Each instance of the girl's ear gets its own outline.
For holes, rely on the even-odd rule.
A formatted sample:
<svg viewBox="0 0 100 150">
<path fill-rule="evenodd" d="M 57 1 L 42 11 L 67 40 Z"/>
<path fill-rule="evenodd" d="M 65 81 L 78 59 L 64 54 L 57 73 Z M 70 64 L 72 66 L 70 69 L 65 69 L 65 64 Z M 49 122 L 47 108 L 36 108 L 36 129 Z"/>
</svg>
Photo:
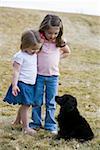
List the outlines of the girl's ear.
<svg viewBox="0 0 100 150">
<path fill-rule="evenodd" d="M 45 32 L 41 32 L 40 34 L 41 38 L 45 40 L 46 39 L 44 33 Z"/>
</svg>

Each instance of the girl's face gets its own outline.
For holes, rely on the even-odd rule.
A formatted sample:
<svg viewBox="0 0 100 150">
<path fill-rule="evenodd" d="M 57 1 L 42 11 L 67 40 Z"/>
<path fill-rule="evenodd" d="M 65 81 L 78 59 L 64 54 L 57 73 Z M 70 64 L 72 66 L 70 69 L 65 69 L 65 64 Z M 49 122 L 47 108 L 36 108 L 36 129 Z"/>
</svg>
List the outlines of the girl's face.
<svg viewBox="0 0 100 150">
<path fill-rule="evenodd" d="M 32 55 L 39 52 L 40 49 L 42 45 L 42 43 L 32 46 L 29 47 L 24 50 L 24 52 L 26 52 L 31 55 Z"/>
<path fill-rule="evenodd" d="M 56 26 L 52 27 L 54 26 L 51 27 L 43 33 L 45 33 L 45 35 L 46 39 L 52 42 L 53 40 L 54 42 L 59 33 L 60 29 L 58 26 Z"/>
</svg>

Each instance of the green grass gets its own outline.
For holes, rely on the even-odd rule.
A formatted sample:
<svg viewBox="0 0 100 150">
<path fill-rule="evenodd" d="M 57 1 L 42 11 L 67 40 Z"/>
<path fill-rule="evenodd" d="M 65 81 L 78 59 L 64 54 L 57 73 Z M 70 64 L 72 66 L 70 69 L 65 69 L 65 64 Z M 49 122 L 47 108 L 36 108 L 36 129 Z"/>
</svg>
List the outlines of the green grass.
<svg viewBox="0 0 100 150">
<path fill-rule="evenodd" d="M 74 14 L 60 13 L 55 13 L 61 17 L 64 23 L 64 35 L 68 40 L 71 50 L 71 55 L 67 58 L 61 61 L 60 66 L 59 92 L 59 96 L 65 93 L 71 94 L 77 97 L 78 103 L 78 108 L 81 114 L 86 118 L 90 125 L 96 137 L 91 141 L 82 144 L 75 140 L 67 141 L 62 140 L 57 141 L 53 135 L 42 129 L 33 137 L 27 135 L 23 135 L 21 128 L 17 128 L 13 129 L 11 126 L 11 123 L 15 118 L 18 106 L 14 106 L 6 104 L 2 101 L 7 89 L 11 82 L 12 72 L 12 67 L 11 60 L 14 53 L 19 50 L 20 40 L 21 33 L 28 28 L 32 28 L 37 29 L 39 25 L 43 18 L 48 12 L 43 11 L 39 11 L 19 9 L 4 8 L 0 8 L 0 18 L 1 22 L 0 27 L 0 42 L 1 40 L 0 49 L 0 150 L 61 150 L 76 150 L 74 149 L 83 150 L 99 150 L 100 148 L 100 93 L 100 48 L 100 17 Z M 57 106 L 56 113 L 56 118 L 59 111 L 59 106 Z M 29 119 L 31 116 L 31 107 L 29 113 Z M 45 113 L 44 110 L 43 108 L 43 113 Z"/>
</svg>

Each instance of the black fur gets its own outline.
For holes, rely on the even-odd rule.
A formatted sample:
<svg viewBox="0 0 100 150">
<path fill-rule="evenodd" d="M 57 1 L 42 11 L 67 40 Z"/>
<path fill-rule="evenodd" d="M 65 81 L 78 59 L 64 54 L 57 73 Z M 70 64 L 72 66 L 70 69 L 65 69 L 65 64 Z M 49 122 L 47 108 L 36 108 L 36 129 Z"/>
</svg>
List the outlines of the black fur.
<svg viewBox="0 0 100 150">
<path fill-rule="evenodd" d="M 64 95 L 60 97 L 61 96 L 56 96 L 55 99 L 58 105 L 59 103 L 60 107 L 60 111 L 57 119 L 58 120 L 59 130 L 57 137 L 58 139 L 62 138 L 66 140 L 69 139 L 74 138 L 80 140 L 82 142 L 89 140 L 91 140 L 94 136 L 94 135 L 90 127 L 90 126 L 84 117 L 81 116 L 77 108 L 77 102 L 76 98 L 70 95 L 64 94 L 66 95 Z"/>
</svg>

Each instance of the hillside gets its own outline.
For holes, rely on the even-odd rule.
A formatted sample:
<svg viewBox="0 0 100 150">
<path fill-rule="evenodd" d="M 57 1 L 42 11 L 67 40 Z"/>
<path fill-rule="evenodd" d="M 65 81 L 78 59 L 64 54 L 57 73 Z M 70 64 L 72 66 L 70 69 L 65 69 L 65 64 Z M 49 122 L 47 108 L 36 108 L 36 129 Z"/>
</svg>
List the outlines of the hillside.
<svg viewBox="0 0 100 150">
<path fill-rule="evenodd" d="M 100 17 L 94 16 L 74 14 L 62 13 L 56 13 L 54 14 L 59 15 L 63 22 L 64 28 L 64 38 L 67 39 L 69 45 L 71 49 L 71 55 L 67 58 L 61 61 L 60 65 L 60 69 L 61 75 L 60 74 L 59 96 L 65 93 L 69 93 L 77 97 L 78 103 L 78 107 L 82 115 L 87 119 L 90 124 L 92 129 L 95 134 L 95 138 L 91 141 L 83 144 L 81 144 L 74 140 L 68 142 L 63 140 L 57 141 L 54 140 L 52 135 L 43 130 L 40 131 L 35 137 L 23 136 L 19 129 L 13 130 L 10 125 L 12 121 L 15 117 L 18 106 L 16 107 L 10 106 L 2 102 L 2 100 L 9 85 L 11 81 L 12 69 L 11 61 L 13 54 L 19 50 L 20 40 L 21 33 L 25 30 L 31 28 L 38 29 L 40 23 L 46 14 L 51 12 L 40 11 L 20 9 L 0 8 L 0 138 L 1 136 L 0 143 L 0 150 L 23 150 L 25 149 L 30 150 L 34 149 L 35 150 L 41 149 L 42 150 L 50 150 L 48 149 L 57 150 L 72 150 L 76 149 L 81 150 L 99 150 L 100 148 L 100 88 Z M 57 105 L 56 117 L 60 108 Z M 31 117 L 31 108 L 29 114 Z"/>
</svg>

